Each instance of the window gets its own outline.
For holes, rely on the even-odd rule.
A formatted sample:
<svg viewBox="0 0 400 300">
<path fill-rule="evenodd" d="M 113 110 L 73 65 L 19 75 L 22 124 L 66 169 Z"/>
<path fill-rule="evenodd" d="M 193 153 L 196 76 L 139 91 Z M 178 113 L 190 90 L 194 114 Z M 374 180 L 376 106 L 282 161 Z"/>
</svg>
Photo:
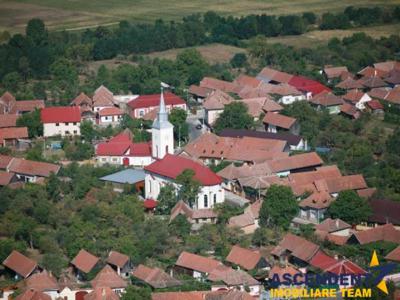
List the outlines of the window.
<svg viewBox="0 0 400 300">
<path fill-rule="evenodd" d="M 65 131 L 65 135 L 69 135 L 71 133 L 69 131 Z"/>
<path fill-rule="evenodd" d="M 204 195 L 204 208 L 208 208 L 208 196 L 206 195 Z"/>
<path fill-rule="evenodd" d="M 139 116 L 142 117 L 144 114 L 144 110 L 140 110 L 139 112 Z"/>
<path fill-rule="evenodd" d="M 170 153 L 168 151 L 168 149 L 169 149 L 167 144 L 166 149 L 166 154 Z"/>
<path fill-rule="evenodd" d="M 65 125 L 68 126 L 69 124 L 69 122 L 66 122 Z"/>
<path fill-rule="evenodd" d="M 77 134 L 77 130 L 74 130 L 73 133 L 76 134 Z"/>
<path fill-rule="evenodd" d="M 214 193 L 213 198 L 214 206 L 217 202 L 217 195 L 215 194 Z"/>
<path fill-rule="evenodd" d="M 73 125 L 77 125 L 77 122 L 73 122 Z"/>
<path fill-rule="evenodd" d="M 57 126 L 59 126 L 59 123 L 54 124 Z"/>
</svg>

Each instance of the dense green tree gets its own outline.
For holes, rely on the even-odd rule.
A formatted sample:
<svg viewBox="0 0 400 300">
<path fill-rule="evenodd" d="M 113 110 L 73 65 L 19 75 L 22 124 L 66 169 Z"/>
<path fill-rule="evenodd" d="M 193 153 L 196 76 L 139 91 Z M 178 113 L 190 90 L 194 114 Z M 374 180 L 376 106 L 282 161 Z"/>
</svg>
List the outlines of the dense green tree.
<svg viewBox="0 0 400 300">
<path fill-rule="evenodd" d="M 23 127 L 27 127 L 28 129 L 28 133 L 30 138 L 41 136 L 43 135 L 43 124 L 41 123 L 40 112 L 37 108 L 35 111 L 28 113 L 24 114 L 17 119 L 17 126 Z"/>
<path fill-rule="evenodd" d="M 336 199 L 329 208 L 328 211 L 329 215 L 333 218 L 339 218 L 348 223 L 353 224 L 358 224 L 361 222 L 366 221 L 371 213 L 371 209 L 366 199 L 360 197 L 355 191 L 351 190 L 347 190 L 339 193 L 338 197 Z"/>
<path fill-rule="evenodd" d="M 192 207 L 196 204 L 198 194 L 200 190 L 200 183 L 194 177 L 195 173 L 194 171 L 190 169 L 185 169 L 181 174 L 177 176 L 176 181 L 177 184 L 180 185 L 178 193 L 178 199 L 184 201 L 189 204 L 190 207 Z"/>
<path fill-rule="evenodd" d="M 224 128 L 239 129 L 251 129 L 254 125 L 252 116 L 248 114 L 248 109 L 246 105 L 239 101 L 236 101 L 232 103 L 225 106 L 223 112 L 219 116 L 215 123 L 214 128 L 217 133 L 221 132 Z"/>
<path fill-rule="evenodd" d="M 245 67 L 245 66 L 247 63 L 247 57 L 245 53 L 236 53 L 232 58 L 230 61 L 230 64 L 235 68 L 240 68 Z"/>
<path fill-rule="evenodd" d="M 260 212 L 260 226 L 275 226 L 282 227 L 287 229 L 289 226 L 293 218 L 297 215 L 299 208 L 296 200 L 290 188 L 285 186 L 272 185 L 268 190 L 263 201 Z"/>
<path fill-rule="evenodd" d="M 175 205 L 177 202 L 177 195 L 176 188 L 171 184 L 167 184 L 161 187 L 159 195 L 157 199 L 158 200 L 158 204 L 156 209 L 158 214 L 166 215 L 170 214 L 171 210 Z"/>
<path fill-rule="evenodd" d="M 10 91 L 10 92 L 14 93 L 18 92 L 22 81 L 20 74 L 17 72 L 11 72 L 4 76 L 2 80 L 2 84 L 6 90 Z"/>
<path fill-rule="evenodd" d="M 151 293 L 152 291 L 150 287 L 139 287 L 131 285 L 129 285 L 126 289 L 125 294 L 124 292 L 121 298 L 123 300 L 150 300 L 151 298 Z"/>
<path fill-rule="evenodd" d="M 187 141 L 188 137 L 189 129 L 187 122 L 186 124 L 187 112 L 184 110 L 179 108 L 175 108 L 170 111 L 168 119 L 174 126 L 174 136 L 175 140 L 184 142 Z"/>
</svg>

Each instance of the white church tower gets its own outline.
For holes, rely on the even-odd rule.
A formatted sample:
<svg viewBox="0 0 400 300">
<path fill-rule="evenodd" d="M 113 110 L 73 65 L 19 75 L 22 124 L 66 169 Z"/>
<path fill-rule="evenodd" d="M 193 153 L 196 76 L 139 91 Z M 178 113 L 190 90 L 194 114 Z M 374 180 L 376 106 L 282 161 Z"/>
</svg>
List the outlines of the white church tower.
<svg viewBox="0 0 400 300">
<path fill-rule="evenodd" d="M 168 120 L 168 113 L 165 105 L 163 93 L 163 88 L 161 88 L 159 111 L 157 117 L 154 121 L 152 127 L 152 156 L 157 159 L 161 159 L 167 154 L 174 154 L 174 145 L 173 126 Z"/>
</svg>

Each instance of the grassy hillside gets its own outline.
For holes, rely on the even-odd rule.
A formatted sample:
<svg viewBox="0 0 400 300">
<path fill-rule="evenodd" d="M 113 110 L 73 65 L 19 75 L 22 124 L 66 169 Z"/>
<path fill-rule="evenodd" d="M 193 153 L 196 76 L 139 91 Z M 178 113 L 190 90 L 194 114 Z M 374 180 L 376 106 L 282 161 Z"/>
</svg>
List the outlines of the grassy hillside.
<svg viewBox="0 0 400 300">
<path fill-rule="evenodd" d="M 366 6 L 379 5 L 386 6 L 398 4 L 399 0 L 354 0 L 350 1 L 342 0 L 252 0 L 241 1 L 237 0 L 193 0 L 189 1 L 175 0 L 164 1 L 158 0 L 115 0 L 111 1 L 97 0 L 84 1 L 80 0 L 0 0 L 0 30 L 21 31 L 29 19 L 36 17 L 44 19 L 50 28 L 80 29 L 98 25 L 110 25 L 124 19 L 132 21 L 145 22 L 161 18 L 168 20 L 176 20 L 193 13 L 213 10 L 223 14 L 243 15 L 252 13 L 283 14 L 300 13 L 306 11 L 312 11 L 318 13 L 329 11 L 338 11 L 349 5 L 360 6 Z"/>
</svg>

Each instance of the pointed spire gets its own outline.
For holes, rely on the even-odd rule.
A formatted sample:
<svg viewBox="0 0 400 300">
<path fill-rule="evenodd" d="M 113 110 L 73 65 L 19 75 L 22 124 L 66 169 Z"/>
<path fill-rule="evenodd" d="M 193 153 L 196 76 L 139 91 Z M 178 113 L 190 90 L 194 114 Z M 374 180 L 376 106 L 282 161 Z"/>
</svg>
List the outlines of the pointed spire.
<svg viewBox="0 0 400 300">
<path fill-rule="evenodd" d="M 168 122 L 168 112 L 166 108 L 163 91 L 163 87 L 161 87 L 160 102 L 159 106 L 159 110 L 157 114 L 157 118 L 154 120 L 153 124 L 153 128 L 157 128 L 173 126 Z"/>
<path fill-rule="evenodd" d="M 166 111 L 165 103 L 164 98 L 163 91 L 163 87 L 161 87 L 160 101 L 160 105 L 158 106 L 160 106 L 159 113 L 165 113 Z"/>
</svg>

